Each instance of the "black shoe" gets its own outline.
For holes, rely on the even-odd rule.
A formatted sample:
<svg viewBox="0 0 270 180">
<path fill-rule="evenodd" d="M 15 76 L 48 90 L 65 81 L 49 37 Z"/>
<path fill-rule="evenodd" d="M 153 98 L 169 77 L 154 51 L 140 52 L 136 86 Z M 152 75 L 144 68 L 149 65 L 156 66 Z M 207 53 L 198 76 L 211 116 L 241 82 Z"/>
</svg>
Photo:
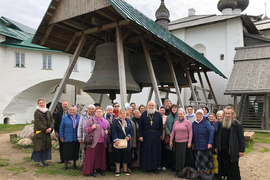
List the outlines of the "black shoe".
<svg viewBox="0 0 270 180">
<path fill-rule="evenodd" d="M 102 171 L 101 169 L 100 173 L 102 176 L 106 176 L 106 175 L 105 171 Z"/>
<path fill-rule="evenodd" d="M 45 167 L 43 163 L 42 162 L 38 162 L 37 165 L 39 167 Z"/>
<path fill-rule="evenodd" d="M 92 171 L 92 176 L 95 177 L 97 176 L 97 171 L 95 170 Z"/>
<path fill-rule="evenodd" d="M 170 173 L 171 171 L 171 173 L 175 173 L 175 169 L 171 169 Z"/>
<path fill-rule="evenodd" d="M 77 166 L 75 165 L 73 165 L 73 170 L 76 170 L 77 168 Z"/>
<path fill-rule="evenodd" d="M 57 163 L 60 164 L 64 163 L 64 160 L 61 160 Z"/>
<path fill-rule="evenodd" d="M 69 167 L 65 166 L 64 165 L 63 170 L 67 170 L 68 168 Z"/>
<path fill-rule="evenodd" d="M 157 169 L 155 171 L 154 169 L 154 174 L 159 174 L 160 171 Z"/>
<path fill-rule="evenodd" d="M 43 161 L 42 162 L 44 166 L 49 166 L 49 164 L 47 162 Z"/>
</svg>

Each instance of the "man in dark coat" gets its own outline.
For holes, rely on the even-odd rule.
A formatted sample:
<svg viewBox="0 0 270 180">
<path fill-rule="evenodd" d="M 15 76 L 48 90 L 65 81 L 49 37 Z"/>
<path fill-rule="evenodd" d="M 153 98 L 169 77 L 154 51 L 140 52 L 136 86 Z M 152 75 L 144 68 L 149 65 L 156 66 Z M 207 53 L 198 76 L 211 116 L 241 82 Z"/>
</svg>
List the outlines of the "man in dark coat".
<svg viewBox="0 0 270 180">
<path fill-rule="evenodd" d="M 243 128 L 241 124 L 238 120 L 235 119 L 236 116 L 234 111 L 232 107 L 228 106 L 223 110 L 224 114 L 223 121 L 219 124 L 218 129 L 218 134 L 216 151 L 218 155 L 218 160 L 219 166 L 218 171 L 218 178 L 222 178 L 221 177 L 226 175 L 228 180 L 239 180 L 241 179 L 239 167 L 239 157 L 242 157 L 245 151 L 245 144 L 244 137 Z"/>
<path fill-rule="evenodd" d="M 165 108 L 166 112 L 165 110 L 165 115 L 167 115 L 167 117 L 170 113 L 170 111 L 172 104 L 172 103 L 170 99 L 166 99 L 164 103 L 165 104 Z"/>
<path fill-rule="evenodd" d="M 141 141 L 140 154 L 140 165 L 142 170 L 149 171 L 153 170 L 155 174 L 158 174 L 159 172 L 158 168 L 161 166 L 161 141 L 163 129 L 163 123 L 162 118 L 159 112 L 156 111 L 155 106 L 155 102 L 153 101 L 149 101 L 147 111 L 143 112 L 140 118 L 139 131 L 139 140 Z"/>
<path fill-rule="evenodd" d="M 59 164 L 62 163 L 64 163 L 64 161 L 62 157 L 63 151 L 62 153 L 63 149 L 63 143 L 59 138 L 59 129 L 61 124 L 62 118 L 68 114 L 69 104 L 67 101 L 63 101 L 62 104 L 62 109 L 58 111 L 55 117 L 55 123 L 54 128 L 56 137 L 58 137 L 59 146 L 60 158 Z"/>
</svg>

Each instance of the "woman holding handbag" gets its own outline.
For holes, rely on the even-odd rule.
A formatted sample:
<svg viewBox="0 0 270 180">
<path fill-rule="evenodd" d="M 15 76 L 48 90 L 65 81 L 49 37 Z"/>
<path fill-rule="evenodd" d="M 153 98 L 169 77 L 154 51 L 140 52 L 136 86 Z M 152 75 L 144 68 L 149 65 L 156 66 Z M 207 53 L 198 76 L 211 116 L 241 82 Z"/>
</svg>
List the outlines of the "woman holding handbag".
<svg viewBox="0 0 270 180">
<path fill-rule="evenodd" d="M 97 175 L 97 169 L 101 169 L 100 174 L 105 177 L 106 163 L 106 154 L 107 140 L 107 136 L 110 125 L 108 121 L 103 118 L 103 109 L 99 107 L 95 109 L 95 117 L 93 117 L 87 121 L 84 127 L 84 131 L 86 134 L 84 142 L 90 144 L 87 144 L 87 148 L 84 161 L 83 172 L 84 175 L 92 174 L 92 176 L 96 177 Z M 90 133 L 92 138 L 91 142 L 87 142 L 87 138 Z"/>
<path fill-rule="evenodd" d="M 133 135 L 133 128 L 130 121 L 126 117 L 126 112 L 123 108 L 122 110 L 121 108 L 119 117 L 117 119 L 113 120 L 112 133 L 112 137 L 114 144 L 112 159 L 112 160 L 116 165 L 116 171 L 115 176 L 120 176 L 120 163 L 123 163 L 123 167 L 125 175 L 130 175 L 127 168 L 127 164 L 132 162 L 130 140 Z"/>
</svg>

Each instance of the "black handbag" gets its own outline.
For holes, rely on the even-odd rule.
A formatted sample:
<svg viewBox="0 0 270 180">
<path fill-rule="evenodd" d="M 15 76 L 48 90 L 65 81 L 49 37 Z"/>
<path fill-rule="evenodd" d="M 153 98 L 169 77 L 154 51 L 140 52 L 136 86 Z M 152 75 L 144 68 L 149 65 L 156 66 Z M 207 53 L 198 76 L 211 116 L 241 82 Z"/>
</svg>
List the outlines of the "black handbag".
<svg viewBox="0 0 270 180">
<path fill-rule="evenodd" d="M 84 140 L 84 144 L 89 145 L 91 145 L 93 140 L 93 133 L 91 132 L 92 133 L 87 133 L 85 136 Z M 91 119 L 93 120 L 92 117 Z M 94 125 L 94 120 L 93 123 Z"/>
</svg>

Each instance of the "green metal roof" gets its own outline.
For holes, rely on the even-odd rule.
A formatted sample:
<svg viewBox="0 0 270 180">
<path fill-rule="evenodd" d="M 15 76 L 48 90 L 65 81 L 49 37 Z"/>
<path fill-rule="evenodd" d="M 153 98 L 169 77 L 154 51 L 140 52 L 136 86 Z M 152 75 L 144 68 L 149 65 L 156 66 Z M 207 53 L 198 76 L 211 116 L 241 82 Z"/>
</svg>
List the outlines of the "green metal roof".
<svg viewBox="0 0 270 180">
<path fill-rule="evenodd" d="M 209 61 L 202 55 L 197 51 L 172 34 L 164 29 L 158 24 L 143 14 L 139 11 L 123 0 L 108 0 L 109 3 L 124 17 L 130 20 L 139 25 L 159 38 L 178 49 L 184 53 L 198 62 L 209 68 L 214 71 L 214 72 L 227 79 L 227 77 L 221 72 Z"/>
<path fill-rule="evenodd" d="M 0 35 L 2 35 L 6 36 L 6 40 L 5 41 L 0 43 L 0 46 L 12 47 L 17 48 L 29 49 L 38 50 L 49 51 L 58 52 L 62 52 L 50 49 L 49 48 L 33 44 L 31 42 L 33 38 L 35 31 L 35 30 L 29 27 L 10 19 L 4 17 L 0 17 Z M 7 23 L 11 24 L 8 26 L 5 24 Z"/>
</svg>

